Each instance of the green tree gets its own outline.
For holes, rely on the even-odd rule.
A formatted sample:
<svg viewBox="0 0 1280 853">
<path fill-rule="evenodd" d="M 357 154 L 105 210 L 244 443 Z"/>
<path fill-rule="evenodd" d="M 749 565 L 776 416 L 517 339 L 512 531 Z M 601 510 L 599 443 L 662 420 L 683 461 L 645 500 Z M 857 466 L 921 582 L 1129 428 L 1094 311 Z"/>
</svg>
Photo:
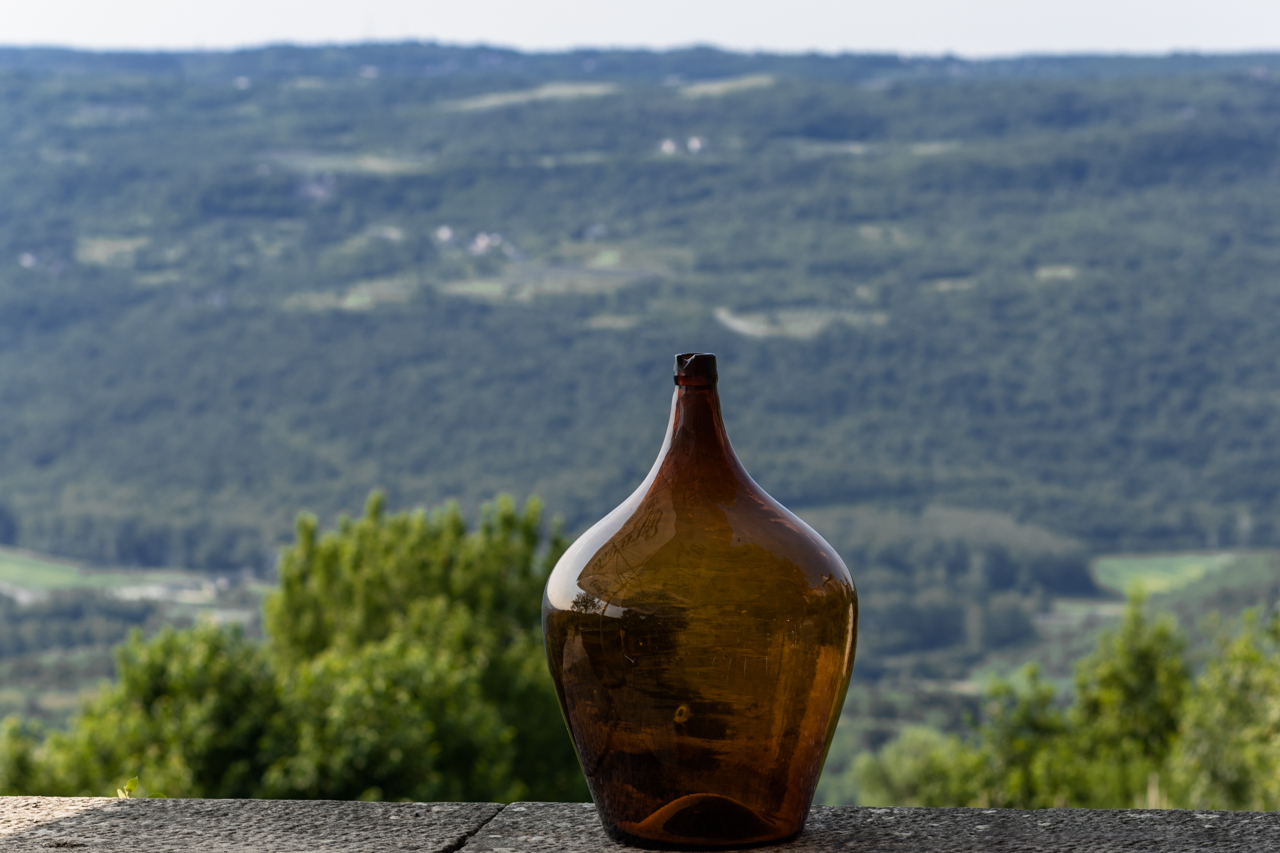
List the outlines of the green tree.
<svg viewBox="0 0 1280 853">
<path fill-rule="evenodd" d="M 877 755 L 859 755 L 852 770 L 861 803 L 878 805 L 981 806 L 1024 808 L 1071 806 L 1106 808 L 1131 807 L 1149 793 L 1177 740 L 1190 678 L 1184 640 L 1169 617 L 1148 618 L 1141 596 L 1131 598 L 1119 628 L 1102 632 L 1095 651 L 1077 665 L 1074 702 L 1065 713 L 1056 703 L 1054 686 L 1043 681 L 1035 664 L 1026 666 L 1015 680 L 998 680 L 988 689 L 984 720 L 969 740 L 917 728 L 907 729 Z"/>
<path fill-rule="evenodd" d="M 470 531 L 455 504 L 433 513 L 385 514 L 382 494 L 374 492 L 361 519 L 342 519 L 337 530 L 320 536 L 314 518 L 299 518 L 298 541 L 281 556 L 281 589 L 266 602 L 266 644 L 250 643 L 239 632 L 205 625 L 185 631 L 166 629 L 148 641 L 136 631 L 117 652 L 118 680 L 87 703 L 67 731 L 45 736 L 11 718 L 0 729 L 0 793 L 111 795 L 124 779 L 139 776 L 145 788 L 172 796 L 345 798 L 443 800 L 586 799 L 586 790 L 548 675 L 538 626 L 542 583 L 567 542 L 555 528 L 546 542 L 541 532 L 541 505 L 532 498 L 520 512 L 505 495 L 484 508 L 478 529 Z"/>
<path fill-rule="evenodd" d="M 0 797 L 25 794 L 36 790 L 38 786 L 35 752 L 38 746 L 38 733 L 27 726 L 15 715 L 0 721 Z"/>
<path fill-rule="evenodd" d="M 1055 688 L 1041 679 L 1038 666 L 1030 663 L 1020 673 L 1021 687 L 1010 681 L 997 681 L 988 691 L 987 719 L 981 730 L 980 751 L 983 772 L 977 777 L 984 784 L 977 805 L 1013 808 L 1043 808 L 1061 804 L 1063 799 L 1062 758 L 1067 730 L 1062 711 L 1055 703 Z"/>
<path fill-rule="evenodd" d="M 855 784 L 859 804 L 870 806 L 907 806 L 932 807 L 975 804 L 980 796 L 979 785 L 975 784 L 981 770 L 981 756 L 975 748 L 953 735 L 947 735 L 925 726 L 909 726 L 878 754 L 863 753 L 857 757 L 849 772 Z"/>
<path fill-rule="evenodd" d="M 236 631 L 206 625 L 183 631 L 167 629 L 148 641 L 136 632 L 117 651 L 117 681 L 88 702 L 66 732 L 54 732 L 34 751 L 34 768 L 28 777 L 28 792 L 72 796 L 110 795 L 123 779 L 137 775 L 149 790 L 191 797 L 249 797 L 262 795 L 261 778 L 269 762 L 270 731 L 279 722 L 280 702 L 279 687 L 263 651 Z"/>
<path fill-rule="evenodd" d="M 1196 682 L 1186 704 L 1183 735 L 1170 759 L 1181 802 L 1191 808 L 1265 810 L 1280 810 L 1280 613 L 1262 625 L 1256 610 L 1246 613 L 1242 630 L 1234 637 L 1220 637 L 1217 652 Z"/>
<path fill-rule="evenodd" d="M 504 721 L 502 710 L 485 696 L 482 686 L 485 660 L 477 650 L 485 645 L 469 611 L 436 598 L 416 603 L 407 622 L 419 630 L 398 628 L 385 638 L 353 648 L 332 648 L 292 668 L 284 680 L 286 726 L 277 727 L 279 737 L 291 741 L 265 775 L 263 790 L 266 796 L 344 799 L 382 799 L 387 796 L 425 801 L 511 800 L 526 795 L 527 786 L 511 774 L 515 729 Z"/>
<path fill-rule="evenodd" d="M 509 755 L 510 783 L 487 787 L 487 798 L 508 799 L 524 796 L 548 800 L 583 800 L 587 793 L 547 670 L 540 632 L 541 595 L 545 577 L 568 543 L 556 527 L 543 543 L 540 502 L 531 498 L 521 513 L 507 495 L 484 507 L 479 525 L 470 533 L 456 503 L 437 511 L 386 515 L 381 493 L 372 494 L 361 519 L 343 519 L 335 531 L 319 537 L 315 519 L 304 515 L 297 524 L 297 543 L 282 555 L 280 590 L 267 601 L 265 615 L 269 650 L 284 671 L 342 671 L 342 660 L 387 642 L 430 647 L 443 663 L 466 672 L 476 709 L 489 708 L 495 717 L 474 731 L 493 732 Z M 306 686 L 307 696 L 316 696 L 318 672 L 308 676 L 296 672 L 287 683 Z M 477 796 L 479 776 L 460 787 Z M 444 629 L 443 613 L 452 614 L 454 628 Z M 281 771 L 272 779 L 301 778 Z M 477 754 L 489 755 L 490 746 L 476 746 Z M 302 786 L 314 796 L 319 789 Z"/>
<path fill-rule="evenodd" d="M 502 642 L 539 624 L 542 588 L 546 575 L 568 543 L 556 528 L 552 532 L 548 549 L 541 549 L 541 502 L 532 497 L 520 513 L 507 495 L 484 507 L 478 529 L 468 534 L 466 522 L 455 502 L 431 514 L 424 511 L 386 515 L 384 494 L 373 492 L 360 519 L 340 518 L 338 529 L 320 537 L 315 517 L 302 515 L 296 525 L 296 544 L 285 550 L 280 559 L 280 589 L 266 601 L 266 627 L 273 652 L 285 663 L 297 663 L 334 646 L 357 646 L 388 637 L 413 602 L 438 596 L 465 606 L 478 620 L 495 628 Z"/>
<path fill-rule="evenodd" d="M 1070 805 L 1099 808 L 1126 808 L 1141 804 L 1158 785 L 1166 760 L 1178 737 L 1185 698 L 1190 686 L 1190 670 L 1185 651 L 1186 643 L 1171 616 L 1149 617 L 1145 612 L 1143 595 L 1131 596 L 1119 628 L 1103 632 L 1094 651 L 1076 665 L 1075 696 L 1069 715 L 1072 748 L 1077 759 L 1069 765 L 1077 772 L 1070 796 Z"/>
<path fill-rule="evenodd" d="M 1027 665 L 1015 680 L 998 680 L 987 690 L 986 719 L 970 741 L 921 727 L 909 727 L 878 754 L 860 754 L 851 770 L 862 805 L 963 806 L 1034 808 L 1052 805 L 1061 797 L 1060 763 L 1065 729 L 1062 711 L 1054 704 L 1054 688 L 1041 680 L 1037 666 Z"/>
</svg>

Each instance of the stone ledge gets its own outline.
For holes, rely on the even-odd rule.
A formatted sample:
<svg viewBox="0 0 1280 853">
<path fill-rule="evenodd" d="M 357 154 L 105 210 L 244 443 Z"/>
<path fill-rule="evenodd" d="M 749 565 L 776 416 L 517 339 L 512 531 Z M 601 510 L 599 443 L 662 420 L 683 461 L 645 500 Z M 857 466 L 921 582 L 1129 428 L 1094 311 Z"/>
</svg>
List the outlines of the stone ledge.
<svg viewBox="0 0 1280 853">
<path fill-rule="evenodd" d="M 333 801 L 216 800 L 0 797 L 0 853 L 48 853 L 59 848 L 87 853 L 171 853 L 190 850 L 217 853 L 356 853 L 414 850 L 423 853 L 454 853 L 503 807 L 481 803 L 374 803 Z"/>
<path fill-rule="evenodd" d="M 142 800 L 0 797 L 0 850 L 4 853 L 46 853 L 59 848 L 89 853 L 154 853 L 193 850 L 223 853 L 382 853 L 389 850 L 428 853 L 533 853 L 625 850 L 605 835 L 590 804 L 376 803 L 321 801 L 189 800 Z M 1069 853 L 1102 853 L 1144 851 L 1167 853 L 1273 853 L 1280 850 L 1280 813 L 1168 811 L 1014 810 L 819 807 L 813 809 L 805 832 L 798 839 L 771 849 L 799 853 Z"/>
</svg>

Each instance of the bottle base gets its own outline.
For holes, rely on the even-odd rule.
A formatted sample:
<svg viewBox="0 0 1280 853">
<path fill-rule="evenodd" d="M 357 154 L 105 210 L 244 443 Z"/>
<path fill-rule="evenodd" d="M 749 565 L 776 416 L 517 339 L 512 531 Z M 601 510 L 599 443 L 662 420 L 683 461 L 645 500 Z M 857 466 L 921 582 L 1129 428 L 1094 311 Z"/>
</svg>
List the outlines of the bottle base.
<svg viewBox="0 0 1280 853">
<path fill-rule="evenodd" d="M 781 828 L 757 815 L 753 810 L 733 799 L 713 794 L 693 794 L 673 801 L 639 823 L 617 826 L 600 812 L 602 824 L 611 838 L 626 845 L 657 850 L 692 850 L 743 849 L 784 843 L 799 836 L 804 824 L 794 830 Z"/>
</svg>

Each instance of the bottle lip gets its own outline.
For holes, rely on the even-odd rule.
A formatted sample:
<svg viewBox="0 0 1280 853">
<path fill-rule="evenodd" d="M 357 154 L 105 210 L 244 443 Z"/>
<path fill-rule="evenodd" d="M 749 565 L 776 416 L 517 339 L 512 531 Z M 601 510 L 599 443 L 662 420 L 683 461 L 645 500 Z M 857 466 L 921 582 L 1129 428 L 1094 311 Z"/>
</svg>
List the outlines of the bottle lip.
<svg viewBox="0 0 1280 853">
<path fill-rule="evenodd" d="M 714 386 L 718 380 L 718 374 L 715 354 L 694 352 L 675 355 L 674 376 L 674 383 L 678 386 Z"/>
</svg>

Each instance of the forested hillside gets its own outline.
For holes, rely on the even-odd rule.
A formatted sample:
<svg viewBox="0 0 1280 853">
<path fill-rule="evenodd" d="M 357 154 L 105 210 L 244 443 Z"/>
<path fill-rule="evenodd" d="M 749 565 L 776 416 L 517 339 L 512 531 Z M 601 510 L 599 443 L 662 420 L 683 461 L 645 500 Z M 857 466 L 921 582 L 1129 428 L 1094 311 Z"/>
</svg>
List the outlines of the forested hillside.
<svg viewBox="0 0 1280 853">
<path fill-rule="evenodd" d="M 354 511 L 376 485 L 399 507 L 458 498 L 467 512 L 499 490 L 540 495 L 575 533 L 626 496 L 656 454 L 667 412 L 672 352 L 717 351 L 727 424 L 746 466 L 773 495 L 823 524 L 856 571 L 899 578 L 867 590 L 937 630 L 943 646 L 978 630 L 915 599 L 920 587 L 1015 593 L 990 636 L 1026 634 L 1036 595 L 1079 589 L 1088 552 L 1280 543 L 1280 362 L 1280 57 L 1024 60 L 983 63 L 879 57 L 770 57 L 701 52 L 543 55 L 408 45 L 158 56 L 0 50 L 0 541 L 102 562 L 218 568 L 270 565 L 296 511 Z M 952 511 L 979 512 L 1013 539 L 935 534 L 909 554 L 855 519 L 888 513 L 911 532 Z"/>
</svg>

